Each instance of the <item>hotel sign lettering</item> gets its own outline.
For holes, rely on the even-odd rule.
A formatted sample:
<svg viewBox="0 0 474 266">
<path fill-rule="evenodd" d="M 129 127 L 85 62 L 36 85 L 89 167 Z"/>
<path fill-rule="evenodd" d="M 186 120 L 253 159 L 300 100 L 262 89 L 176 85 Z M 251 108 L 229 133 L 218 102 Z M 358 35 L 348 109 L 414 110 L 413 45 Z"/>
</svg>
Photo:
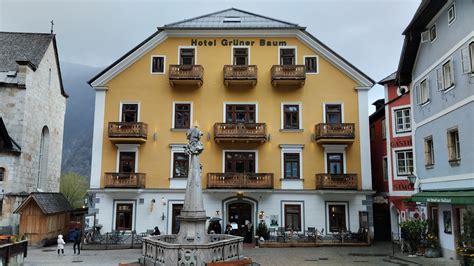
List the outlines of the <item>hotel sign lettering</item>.
<svg viewBox="0 0 474 266">
<path fill-rule="evenodd" d="M 412 146 L 412 142 L 411 139 L 407 139 L 409 140 L 402 140 L 396 141 L 392 141 L 390 144 L 392 148 L 401 147 L 405 147 Z"/>
<path fill-rule="evenodd" d="M 219 45 L 222 46 L 287 46 L 287 45 L 286 41 L 276 40 L 268 40 L 264 39 L 254 40 L 250 40 L 228 39 L 223 39 L 218 42 L 216 39 L 202 39 L 204 40 L 196 39 L 191 39 L 191 46 L 205 46 L 214 47 Z"/>
</svg>

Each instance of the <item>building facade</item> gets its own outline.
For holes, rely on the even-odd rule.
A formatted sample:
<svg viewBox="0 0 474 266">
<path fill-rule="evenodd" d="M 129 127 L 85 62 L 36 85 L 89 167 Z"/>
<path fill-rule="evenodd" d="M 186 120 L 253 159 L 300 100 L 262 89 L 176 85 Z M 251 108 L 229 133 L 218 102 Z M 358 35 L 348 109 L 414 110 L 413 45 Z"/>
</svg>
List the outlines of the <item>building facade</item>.
<svg viewBox="0 0 474 266">
<path fill-rule="evenodd" d="M 401 57 L 397 79 L 402 86 L 411 83 L 412 124 L 415 170 L 418 180 L 416 187 L 420 192 L 412 196 L 412 200 L 428 208 L 428 214 L 438 227 L 440 242 L 444 257 L 454 257 L 462 230 L 462 218 L 467 209 L 474 209 L 474 142 L 472 138 L 474 127 L 472 116 L 474 112 L 474 16 L 474 3 L 470 1 L 423 1 L 410 24 L 405 31 L 405 42 Z"/>
<path fill-rule="evenodd" d="M 374 197 L 374 217 L 382 216 L 380 221 L 385 221 L 388 217 L 390 220 L 385 223 L 381 223 L 380 226 L 390 225 L 391 231 L 387 240 L 391 239 L 390 234 L 396 239 L 400 236 L 400 222 L 408 219 L 418 217 L 422 219 L 423 211 L 417 208 L 415 204 L 406 200 L 414 193 L 414 185 L 409 182 L 408 176 L 413 174 L 414 170 L 411 125 L 412 124 L 409 86 L 397 86 L 396 81 L 396 73 L 391 74 L 378 83 L 384 86 L 385 98 L 380 100 L 375 103 L 376 109 L 375 113 L 370 116 L 371 132 L 374 132 L 371 137 L 373 180 L 374 188 L 377 192 Z"/>
<path fill-rule="evenodd" d="M 59 191 L 59 180 L 60 176 L 64 118 L 67 95 L 63 88 L 55 37 L 53 34 L 0 32 L 0 47 L 2 55 L 0 62 L 0 186 L 3 191 L 3 196 L 0 205 L 0 231 L 4 233 L 16 233 L 19 221 L 18 214 L 12 213 L 26 197 L 31 192 L 39 190 L 53 192 Z"/>
<path fill-rule="evenodd" d="M 222 11 L 164 26 L 89 82 L 96 92 L 93 149 L 90 192 L 93 196 L 91 200 L 97 223 L 102 225 L 104 231 L 119 230 L 134 230 L 141 232 L 156 226 L 164 233 L 176 233 L 179 226 L 177 217 L 183 204 L 189 160 L 184 151 L 186 130 L 197 125 L 203 132 L 204 151 L 201 156 L 204 200 L 208 216 L 221 218 L 223 227 L 228 223 L 232 224 L 237 234 L 246 223 L 256 224 L 262 220 L 272 227 L 284 227 L 289 230 L 302 231 L 312 226 L 329 233 L 345 229 L 355 231 L 362 227 L 371 227 L 372 198 L 370 151 L 364 148 L 369 142 L 367 95 L 374 82 L 298 25 L 235 9 Z"/>
</svg>

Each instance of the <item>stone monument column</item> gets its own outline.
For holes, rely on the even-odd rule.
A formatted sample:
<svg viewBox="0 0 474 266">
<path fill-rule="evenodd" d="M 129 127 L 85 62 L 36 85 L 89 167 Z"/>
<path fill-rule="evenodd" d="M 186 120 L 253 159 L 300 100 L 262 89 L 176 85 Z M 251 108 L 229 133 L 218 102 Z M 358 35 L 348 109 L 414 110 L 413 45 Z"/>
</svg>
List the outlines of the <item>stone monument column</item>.
<svg viewBox="0 0 474 266">
<path fill-rule="evenodd" d="M 204 208 L 202 195 L 201 166 L 199 156 L 203 150 L 203 144 L 199 141 L 203 133 L 196 127 L 189 129 L 186 134 L 189 142 L 185 149 L 186 153 L 190 156 L 190 164 L 186 189 L 185 199 L 181 214 L 178 218 L 180 221 L 180 227 L 177 238 L 178 243 L 199 244 L 207 243 L 208 238 L 205 226 L 207 219 Z"/>
</svg>

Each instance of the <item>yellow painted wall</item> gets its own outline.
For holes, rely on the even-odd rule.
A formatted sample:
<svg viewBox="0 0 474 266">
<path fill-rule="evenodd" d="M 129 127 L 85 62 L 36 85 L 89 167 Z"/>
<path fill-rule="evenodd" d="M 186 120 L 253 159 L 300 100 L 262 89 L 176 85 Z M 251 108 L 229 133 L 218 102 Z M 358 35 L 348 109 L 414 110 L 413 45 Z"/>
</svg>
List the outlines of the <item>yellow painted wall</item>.
<svg viewBox="0 0 474 266">
<path fill-rule="evenodd" d="M 167 66 L 165 75 L 150 74 L 151 55 L 166 55 L 166 66 L 178 63 L 178 46 L 190 46 L 191 38 L 172 38 L 167 39 L 107 83 L 104 126 L 106 130 L 109 122 L 118 121 L 120 101 L 137 101 L 141 103 L 139 120 L 148 124 L 148 141 L 140 145 L 138 159 L 138 172 L 146 173 L 146 188 L 169 188 L 171 151 L 170 143 L 186 143 L 185 133 L 171 131 L 172 123 L 172 101 L 193 101 L 193 120 L 197 120 L 204 135 L 202 141 L 206 147 L 201 157 L 204 179 L 207 172 L 222 172 L 222 149 L 258 149 L 258 172 L 274 173 L 275 188 L 280 188 L 281 164 L 279 144 L 304 144 L 303 155 L 304 189 L 315 189 L 315 173 L 324 173 L 324 148 L 311 140 L 315 125 L 323 122 L 323 102 L 344 102 L 344 123 L 356 123 L 356 139 L 346 150 L 346 172 L 359 174 L 359 188 L 361 183 L 358 119 L 358 108 L 356 82 L 320 56 L 319 61 L 319 74 L 314 75 L 308 74 L 304 87 L 297 89 L 272 88 L 270 70 L 273 64 L 278 64 L 278 46 L 260 46 L 258 42 L 259 38 L 239 38 L 239 40 L 247 40 L 257 42 L 250 49 L 250 63 L 258 66 L 258 84 L 252 88 L 226 88 L 223 83 L 223 66 L 231 63 L 231 46 L 220 46 L 220 38 L 206 38 L 218 41 L 216 47 L 197 46 L 197 64 L 204 65 L 204 82 L 202 87 L 197 89 L 170 87 Z M 262 144 L 249 145 L 235 144 L 219 144 L 213 141 L 213 123 L 223 122 L 223 102 L 258 102 L 258 122 L 267 124 L 267 129 L 271 137 L 270 141 Z M 280 132 L 281 102 L 302 102 L 302 126 L 305 131 L 298 133 Z M 102 172 L 115 172 L 117 165 L 117 147 L 108 139 L 107 130 L 104 131 Z M 318 55 L 295 38 L 266 38 L 266 40 L 275 40 L 286 41 L 288 46 L 297 46 L 297 64 L 304 64 L 303 55 Z M 155 142 L 152 136 L 156 131 L 157 137 Z M 207 133 L 211 133 L 211 140 L 207 139 Z"/>
</svg>

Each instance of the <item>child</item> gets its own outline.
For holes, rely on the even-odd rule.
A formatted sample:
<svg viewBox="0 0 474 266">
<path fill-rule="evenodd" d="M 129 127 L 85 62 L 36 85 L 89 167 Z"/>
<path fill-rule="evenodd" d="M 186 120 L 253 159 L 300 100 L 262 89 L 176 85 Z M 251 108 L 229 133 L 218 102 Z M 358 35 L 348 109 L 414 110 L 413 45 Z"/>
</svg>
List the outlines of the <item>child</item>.
<svg viewBox="0 0 474 266">
<path fill-rule="evenodd" d="M 59 257 L 61 251 L 64 257 L 64 247 L 65 243 L 63 239 L 63 235 L 59 234 L 61 235 L 58 235 L 57 244 L 57 251 Z"/>
</svg>

